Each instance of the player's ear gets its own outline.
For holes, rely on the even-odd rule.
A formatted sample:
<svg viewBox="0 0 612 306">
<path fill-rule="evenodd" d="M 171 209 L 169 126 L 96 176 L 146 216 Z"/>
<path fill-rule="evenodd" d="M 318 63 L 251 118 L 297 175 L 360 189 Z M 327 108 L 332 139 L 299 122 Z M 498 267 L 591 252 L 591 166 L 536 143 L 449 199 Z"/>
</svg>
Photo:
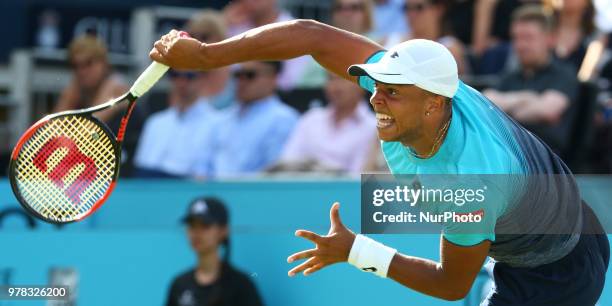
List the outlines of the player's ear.
<svg viewBox="0 0 612 306">
<path fill-rule="evenodd" d="M 429 93 L 427 93 L 425 101 L 425 115 L 428 116 L 434 113 L 444 110 L 444 108 L 446 101 L 445 97 L 444 97 L 440 95 Z"/>
</svg>

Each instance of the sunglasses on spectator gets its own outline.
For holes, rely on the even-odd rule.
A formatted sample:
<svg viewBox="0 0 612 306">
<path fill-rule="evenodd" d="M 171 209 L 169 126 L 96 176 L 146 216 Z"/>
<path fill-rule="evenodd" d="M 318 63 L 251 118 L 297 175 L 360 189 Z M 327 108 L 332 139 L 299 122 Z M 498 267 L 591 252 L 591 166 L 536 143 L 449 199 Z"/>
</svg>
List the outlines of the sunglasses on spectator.
<svg viewBox="0 0 612 306">
<path fill-rule="evenodd" d="M 233 72 L 233 77 L 240 80 L 253 80 L 257 78 L 257 77 L 262 73 L 255 70 L 247 69 L 241 69 Z"/>
<path fill-rule="evenodd" d="M 361 3 L 353 3 L 349 4 L 338 4 L 334 5 L 333 10 L 334 12 L 349 11 L 354 12 L 358 11 L 362 11 L 364 9 L 364 5 Z"/>
<path fill-rule="evenodd" d="M 172 70 L 171 69 L 168 73 L 171 78 L 183 78 L 188 80 L 192 80 L 196 78 L 197 77 L 197 73 L 193 72 L 183 72 Z"/>
<path fill-rule="evenodd" d="M 426 9 L 429 5 L 429 3 L 416 3 L 412 4 L 404 4 L 403 6 L 403 10 L 406 12 L 412 12 L 410 11 L 416 12 L 420 12 Z"/>
</svg>

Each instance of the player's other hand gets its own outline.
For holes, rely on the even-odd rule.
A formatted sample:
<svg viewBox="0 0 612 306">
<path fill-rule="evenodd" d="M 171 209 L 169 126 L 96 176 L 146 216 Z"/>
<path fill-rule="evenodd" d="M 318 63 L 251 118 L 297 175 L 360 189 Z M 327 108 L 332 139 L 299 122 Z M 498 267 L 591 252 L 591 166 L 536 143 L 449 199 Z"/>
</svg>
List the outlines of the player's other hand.
<svg viewBox="0 0 612 306">
<path fill-rule="evenodd" d="M 287 261 L 291 263 L 297 260 L 304 259 L 308 260 L 289 271 L 287 275 L 292 276 L 303 271 L 303 275 L 309 275 L 327 266 L 335 263 L 347 261 L 351 247 L 355 238 L 355 234 L 342 224 L 339 213 L 340 204 L 336 202 L 332 206 L 330 212 L 330 218 L 331 224 L 329 232 L 326 236 L 321 236 L 306 230 L 299 230 L 295 232 L 296 236 L 310 240 L 315 244 L 315 248 L 298 252 L 288 257 Z"/>
<path fill-rule="evenodd" d="M 186 32 L 174 30 L 172 30 L 167 34 L 162 36 L 159 40 L 155 42 L 154 46 L 149 55 L 152 60 L 156 61 L 178 70 L 201 70 L 206 69 L 206 65 L 203 60 L 202 50 L 207 45 L 189 36 Z"/>
</svg>

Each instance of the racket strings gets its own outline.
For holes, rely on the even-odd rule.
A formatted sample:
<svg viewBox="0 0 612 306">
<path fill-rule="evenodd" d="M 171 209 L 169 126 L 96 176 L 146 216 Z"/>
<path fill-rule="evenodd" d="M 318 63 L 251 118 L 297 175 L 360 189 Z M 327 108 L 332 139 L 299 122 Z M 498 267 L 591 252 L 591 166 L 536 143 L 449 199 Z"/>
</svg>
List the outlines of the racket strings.
<svg viewBox="0 0 612 306">
<path fill-rule="evenodd" d="M 23 145 L 17 157 L 16 164 L 16 180 L 19 192 L 23 200 L 35 211 L 48 219 L 63 222 L 75 220 L 87 213 L 105 194 L 110 187 L 116 172 L 116 156 L 112 140 L 96 122 L 81 116 L 65 116 L 52 119 L 40 127 Z"/>
</svg>

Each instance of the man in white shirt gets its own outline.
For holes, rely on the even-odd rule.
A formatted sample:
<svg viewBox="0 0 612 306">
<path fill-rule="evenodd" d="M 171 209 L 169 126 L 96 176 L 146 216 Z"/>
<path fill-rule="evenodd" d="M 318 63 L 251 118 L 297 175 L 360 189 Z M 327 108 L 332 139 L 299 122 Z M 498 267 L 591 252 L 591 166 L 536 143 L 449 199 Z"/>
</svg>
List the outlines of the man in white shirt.
<svg viewBox="0 0 612 306">
<path fill-rule="evenodd" d="M 331 73 L 325 89 L 326 96 L 329 103 L 326 108 L 315 108 L 309 111 L 302 117 L 284 149 L 281 159 L 285 163 L 302 162 L 311 161 L 323 168 L 355 174 L 359 174 L 362 170 L 370 147 L 376 136 L 376 119 L 365 102 L 364 93 L 358 86 Z"/>
</svg>

